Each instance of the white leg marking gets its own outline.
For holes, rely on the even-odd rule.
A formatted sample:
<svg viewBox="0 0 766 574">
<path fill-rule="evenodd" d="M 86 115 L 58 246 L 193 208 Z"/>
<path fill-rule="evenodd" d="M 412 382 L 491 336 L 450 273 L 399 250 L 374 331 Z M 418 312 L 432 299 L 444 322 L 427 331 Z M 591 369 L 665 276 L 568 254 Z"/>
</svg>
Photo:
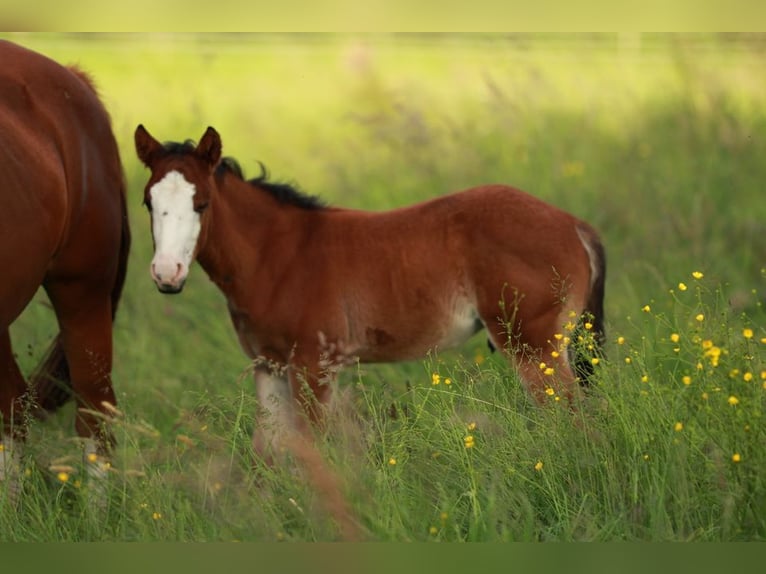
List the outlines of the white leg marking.
<svg viewBox="0 0 766 574">
<path fill-rule="evenodd" d="M 259 404 L 264 413 L 262 420 L 256 421 L 256 428 L 253 435 L 253 445 L 256 452 L 262 455 L 269 454 L 275 455 L 280 452 L 282 445 L 280 440 L 295 429 L 295 415 L 293 401 L 289 383 L 285 375 L 284 377 L 272 374 L 263 370 L 256 370 L 254 377 Z"/>
<path fill-rule="evenodd" d="M 0 497 L 4 489 L 7 500 L 14 504 L 17 502 L 20 491 L 21 465 L 21 458 L 20 449 L 16 447 L 15 442 L 12 437 L 6 436 L 0 442 Z"/>
</svg>

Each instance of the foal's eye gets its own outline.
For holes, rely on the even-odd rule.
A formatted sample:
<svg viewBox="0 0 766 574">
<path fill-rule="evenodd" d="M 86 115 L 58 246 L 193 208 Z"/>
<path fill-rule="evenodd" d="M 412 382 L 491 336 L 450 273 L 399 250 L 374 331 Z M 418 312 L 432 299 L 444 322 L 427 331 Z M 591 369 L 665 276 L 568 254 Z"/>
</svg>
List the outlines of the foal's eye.
<svg viewBox="0 0 766 574">
<path fill-rule="evenodd" d="M 208 206 L 208 202 L 201 202 L 203 203 L 196 204 L 194 207 L 194 211 L 199 214 L 200 214 L 206 210 Z"/>
</svg>

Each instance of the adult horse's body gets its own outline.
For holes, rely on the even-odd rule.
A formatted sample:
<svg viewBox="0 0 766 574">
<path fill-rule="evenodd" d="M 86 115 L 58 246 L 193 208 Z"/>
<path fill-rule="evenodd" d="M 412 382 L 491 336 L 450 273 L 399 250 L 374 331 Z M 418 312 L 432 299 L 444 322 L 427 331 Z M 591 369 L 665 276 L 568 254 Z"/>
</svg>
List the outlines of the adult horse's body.
<svg viewBox="0 0 766 574">
<path fill-rule="evenodd" d="M 192 261 L 195 257 L 226 296 L 231 316 L 245 352 L 258 361 L 255 374 L 260 404 L 280 422 L 295 425 L 292 396 L 315 418 L 312 393 L 321 404 L 329 398 L 328 378 L 344 360 L 393 361 L 420 357 L 430 350 L 457 345 L 485 326 L 492 345 L 514 357 L 524 383 L 538 400 L 550 386 L 570 396 L 577 381 L 566 352 L 553 352 L 556 336 L 573 315 L 587 314 L 598 339 L 603 330 L 604 252 L 596 233 L 589 225 L 516 189 L 498 185 L 479 187 L 396 210 L 377 213 L 326 207 L 285 185 L 269 183 L 264 177 L 246 182 L 234 160 L 221 158 L 222 143 L 216 131 L 209 127 L 197 147 L 192 142 L 160 144 L 140 125 L 135 133 L 137 155 L 152 172 L 145 189 L 145 204 L 150 208 L 155 252 L 150 273 L 161 292 L 180 292 Z M 253 441 L 262 454 L 279 433 L 260 430 Z M 314 393 L 300 392 L 304 384 Z M 551 366 L 540 369 L 541 359 Z"/>
<path fill-rule="evenodd" d="M 25 437 L 25 410 L 30 399 L 38 399 L 41 407 L 53 411 L 73 394 L 80 408 L 75 424 L 79 436 L 91 438 L 88 449 L 104 451 L 110 441 L 99 418 L 86 410 L 104 411 L 103 402 L 116 402 L 110 379 L 112 360 L 112 323 L 123 284 L 130 241 L 121 162 L 108 115 L 87 75 L 77 69 L 63 67 L 46 57 L 8 42 L 0 42 L 0 237 L 0 413 L 2 417 L 2 451 L 0 455 L 0 480 L 11 470 L 14 440 Z M 28 386 L 14 359 L 8 327 L 17 318 L 42 284 L 54 308 L 60 331 Z"/>
</svg>

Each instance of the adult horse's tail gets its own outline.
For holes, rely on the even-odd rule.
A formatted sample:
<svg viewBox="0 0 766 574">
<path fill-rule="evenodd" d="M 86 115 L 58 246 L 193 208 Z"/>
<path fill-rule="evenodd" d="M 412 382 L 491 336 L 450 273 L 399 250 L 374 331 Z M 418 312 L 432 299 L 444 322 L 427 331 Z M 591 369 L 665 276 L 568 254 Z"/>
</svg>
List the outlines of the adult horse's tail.
<svg viewBox="0 0 766 574">
<path fill-rule="evenodd" d="M 30 385 L 37 408 L 36 412 L 37 416 L 42 416 L 46 413 L 54 412 L 72 397 L 72 389 L 69 368 L 59 333 L 51 344 L 45 356 L 30 377 Z M 121 230 L 117 270 L 111 294 L 111 304 L 112 320 L 114 321 L 126 278 L 128 257 L 131 243 L 131 238 L 126 201 L 126 181 L 123 173 L 120 184 Z"/>
<path fill-rule="evenodd" d="M 606 265 L 606 254 L 602 243 L 596 231 L 590 226 L 584 223 L 579 223 L 577 227 L 577 233 L 587 253 L 590 263 L 590 279 L 588 296 L 583 314 L 592 325 L 591 331 L 597 347 L 596 354 L 600 353 L 599 348 L 603 345 L 605 337 L 604 318 L 604 308 L 603 304 L 605 293 Z M 582 385 L 587 385 L 590 377 L 593 373 L 592 353 L 585 353 L 583 349 L 575 351 L 574 361 L 576 374 Z"/>
</svg>

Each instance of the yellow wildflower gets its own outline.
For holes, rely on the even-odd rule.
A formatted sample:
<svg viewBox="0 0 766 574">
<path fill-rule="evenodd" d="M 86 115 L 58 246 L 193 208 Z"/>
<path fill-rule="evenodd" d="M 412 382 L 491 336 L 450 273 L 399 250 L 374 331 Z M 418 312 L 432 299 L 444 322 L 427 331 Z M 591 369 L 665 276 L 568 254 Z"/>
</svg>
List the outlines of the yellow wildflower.
<svg viewBox="0 0 766 574">
<path fill-rule="evenodd" d="M 674 343 L 678 343 L 680 339 L 680 335 L 677 333 L 672 333 L 670 336 L 670 340 Z"/>
<path fill-rule="evenodd" d="M 745 382 L 749 382 L 753 380 L 753 374 L 750 372 L 745 372 L 743 375 L 743 379 Z"/>
<path fill-rule="evenodd" d="M 642 311 L 649 313 L 651 310 L 651 308 L 648 304 L 643 307 L 642 306 Z"/>
<path fill-rule="evenodd" d="M 704 276 L 705 275 L 701 272 L 699 271 L 695 271 L 691 273 L 693 278 L 698 280 L 703 278 Z"/>
<path fill-rule="evenodd" d="M 539 460 L 538 460 L 534 467 L 535 470 L 539 472 L 540 471 L 543 469 L 543 462 Z"/>
<path fill-rule="evenodd" d="M 736 396 L 732 395 L 727 399 L 728 404 L 732 406 L 736 406 L 740 402 L 738 398 Z"/>
<path fill-rule="evenodd" d="M 632 362 L 632 361 L 631 357 L 625 357 L 625 363 L 627 364 L 631 364 Z"/>
<path fill-rule="evenodd" d="M 692 380 L 690 376 L 686 375 L 687 376 L 683 376 L 682 379 L 683 384 L 687 386 L 691 384 Z"/>
<path fill-rule="evenodd" d="M 438 532 L 438 528 L 435 526 L 430 526 L 429 530 L 429 534 L 432 535 L 436 535 Z"/>
<path fill-rule="evenodd" d="M 732 456 L 732 460 L 734 463 L 738 463 L 741 462 L 741 455 L 738 453 L 734 453 Z"/>
<path fill-rule="evenodd" d="M 467 435 L 464 439 L 464 444 L 465 448 L 469 449 L 474 447 L 475 445 L 475 441 L 473 436 L 471 435 Z"/>
<path fill-rule="evenodd" d="M 57 479 L 61 482 L 65 483 L 68 482 L 69 478 L 69 474 L 66 472 L 60 471 L 57 475 Z"/>
<path fill-rule="evenodd" d="M 593 324 L 589 322 L 585 322 L 584 325 L 583 325 L 586 330 L 590 330 L 593 328 Z"/>
<path fill-rule="evenodd" d="M 744 338 L 749 339 L 751 339 L 752 338 L 754 334 L 753 330 L 749 328 L 745 328 L 744 330 L 743 328 L 743 334 Z"/>
<path fill-rule="evenodd" d="M 595 357 L 591 359 L 592 366 L 593 365 L 598 365 L 600 361 L 600 359 L 596 357 Z"/>
<path fill-rule="evenodd" d="M 619 345 L 623 345 L 625 342 L 625 338 L 622 336 L 621 336 L 617 338 L 617 344 Z"/>
<path fill-rule="evenodd" d="M 450 380 L 452 379 L 448 377 L 444 379 L 444 384 L 447 385 L 451 385 L 452 381 Z"/>
<path fill-rule="evenodd" d="M 388 463 L 389 465 L 393 466 L 397 464 L 397 462 L 396 458 L 392 457 L 390 457 Z"/>
<path fill-rule="evenodd" d="M 551 367 L 547 367 L 543 372 L 543 374 L 547 376 L 551 376 L 555 373 L 555 369 Z"/>
<path fill-rule="evenodd" d="M 577 314 L 574 310 L 570 310 L 570 312 L 568 314 L 569 318 L 573 318 L 577 316 Z"/>
<path fill-rule="evenodd" d="M 685 291 L 687 290 L 687 286 L 685 283 L 681 282 L 678 285 L 679 290 L 681 291 Z"/>
<path fill-rule="evenodd" d="M 551 357 L 553 358 L 557 358 L 561 355 L 560 354 L 559 352 L 554 350 L 554 351 L 551 352 Z"/>
<path fill-rule="evenodd" d="M 153 512 L 152 517 L 155 521 L 158 520 L 160 520 L 162 518 L 162 514 L 159 512 Z"/>
<path fill-rule="evenodd" d="M 550 387 L 546 387 L 545 392 L 548 396 L 553 396 L 555 393 L 554 389 Z"/>
<path fill-rule="evenodd" d="M 438 385 L 440 382 L 441 378 L 439 374 L 437 373 L 433 373 L 432 376 L 432 385 Z"/>
<path fill-rule="evenodd" d="M 682 422 L 676 422 L 674 426 L 674 430 L 677 432 L 679 432 L 683 430 L 684 426 Z"/>
<path fill-rule="evenodd" d="M 705 320 L 704 314 L 700 313 L 696 315 L 695 318 L 698 322 L 701 322 Z"/>
<path fill-rule="evenodd" d="M 649 379 L 648 374 L 647 376 L 646 374 L 641 377 L 641 382 L 646 383 L 647 383 Z"/>
<path fill-rule="evenodd" d="M 556 340 L 561 340 L 563 338 L 563 334 L 559 333 L 557 333 L 553 335 Z"/>
</svg>

